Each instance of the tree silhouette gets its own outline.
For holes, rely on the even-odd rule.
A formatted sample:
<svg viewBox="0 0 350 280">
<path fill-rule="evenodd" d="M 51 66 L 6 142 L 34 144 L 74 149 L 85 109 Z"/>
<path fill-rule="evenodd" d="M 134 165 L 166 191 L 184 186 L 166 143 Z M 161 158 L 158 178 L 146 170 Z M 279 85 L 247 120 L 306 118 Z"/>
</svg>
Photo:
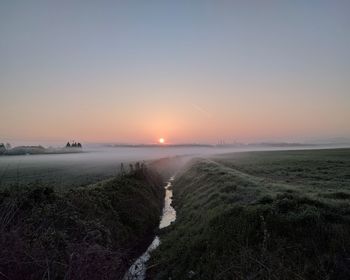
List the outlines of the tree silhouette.
<svg viewBox="0 0 350 280">
<path fill-rule="evenodd" d="M 6 149 L 4 144 L 2 143 L 0 143 L 0 154 L 2 154 L 6 152 Z"/>
</svg>

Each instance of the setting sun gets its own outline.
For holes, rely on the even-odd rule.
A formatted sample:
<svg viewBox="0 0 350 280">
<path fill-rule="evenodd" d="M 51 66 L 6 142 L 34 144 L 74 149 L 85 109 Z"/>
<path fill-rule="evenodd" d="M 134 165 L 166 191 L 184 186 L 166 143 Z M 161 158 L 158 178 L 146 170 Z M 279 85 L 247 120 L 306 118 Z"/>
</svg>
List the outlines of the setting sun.
<svg viewBox="0 0 350 280">
<path fill-rule="evenodd" d="M 164 144 L 165 142 L 164 138 L 160 138 L 159 141 L 160 144 Z"/>
</svg>

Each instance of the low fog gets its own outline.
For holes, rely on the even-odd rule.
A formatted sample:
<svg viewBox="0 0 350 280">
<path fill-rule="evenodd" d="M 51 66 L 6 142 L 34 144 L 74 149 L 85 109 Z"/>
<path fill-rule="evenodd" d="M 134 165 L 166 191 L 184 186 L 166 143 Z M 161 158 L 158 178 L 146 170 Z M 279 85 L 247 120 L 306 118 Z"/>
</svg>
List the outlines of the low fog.
<svg viewBox="0 0 350 280">
<path fill-rule="evenodd" d="M 287 147 L 283 148 L 240 148 L 196 147 L 114 147 L 108 148 L 104 147 L 84 149 L 82 153 L 62 154 L 26 155 L 10 156 L 0 156 L 0 186 L 21 186 L 27 184 L 48 184 L 57 188 L 73 187 L 90 184 L 114 176 L 120 172 L 121 162 L 127 170 L 130 163 L 141 162 L 147 162 L 161 158 L 186 155 L 188 158 L 200 156 L 210 156 L 210 155 L 243 151 L 263 150 L 304 149 L 300 146 L 296 148 Z"/>
</svg>

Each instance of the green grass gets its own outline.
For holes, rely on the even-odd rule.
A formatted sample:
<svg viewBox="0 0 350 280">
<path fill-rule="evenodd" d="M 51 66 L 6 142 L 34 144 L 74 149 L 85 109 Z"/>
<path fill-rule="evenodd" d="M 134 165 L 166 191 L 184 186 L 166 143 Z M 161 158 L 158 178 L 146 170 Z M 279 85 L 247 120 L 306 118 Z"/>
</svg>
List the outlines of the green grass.
<svg viewBox="0 0 350 280">
<path fill-rule="evenodd" d="M 177 213 L 177 221 L 161 235 L 162 244 L 152 257 L 150 275 L 155 279 L 242 279 L 350 279 L 350 149 L 334 150 L 260 152 L 238 153 L 214 157 L 210 159 L 196 159 L 182 173 L 178 175 L 174 184 L 174 202 Z"/>
<path fill-rule="evenodd" d="M 86 187 L 79 187 L 62 192 L 46 186 L 31 185 L 18 187 L 13 186 L 0 192 L 0 278 L 11 279 L 121 279 L 130 264 L 147 246 L 154 236 L 154 232 L 158 225 L 163 203 L 164 192 L 162 178 L 154 171 L 142 169 L 126 175 L 121 176 Z"/>
<path fill-rule="evenodd" d="M 332 189 L 347 187 L 350 180 L 349 163 L 349 149 L 333 149 L 331 150 L 312 150 L 264 152 L 251 152 L 226 155 L 216 157 L 215 161 L 232 168 L 254 176 L 262 177 L 271 181 L 292 184 L 296 184 L 300 183 L 304 185 L 320 187 L 324 189 L 328 187 Z"/>
</svg>

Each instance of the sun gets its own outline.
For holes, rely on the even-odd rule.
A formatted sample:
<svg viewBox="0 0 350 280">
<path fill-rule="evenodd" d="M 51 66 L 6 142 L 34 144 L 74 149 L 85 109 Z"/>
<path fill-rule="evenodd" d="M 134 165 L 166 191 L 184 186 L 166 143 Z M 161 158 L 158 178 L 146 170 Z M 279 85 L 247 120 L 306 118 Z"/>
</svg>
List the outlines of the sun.
<svg viewBox="0 0 350 280">
<path fill-rule="evenodd" d="M 160 144 L 164 144 L 165 142 L 164 138 L 160 138 L 159 141 Z"/>
</svg>

